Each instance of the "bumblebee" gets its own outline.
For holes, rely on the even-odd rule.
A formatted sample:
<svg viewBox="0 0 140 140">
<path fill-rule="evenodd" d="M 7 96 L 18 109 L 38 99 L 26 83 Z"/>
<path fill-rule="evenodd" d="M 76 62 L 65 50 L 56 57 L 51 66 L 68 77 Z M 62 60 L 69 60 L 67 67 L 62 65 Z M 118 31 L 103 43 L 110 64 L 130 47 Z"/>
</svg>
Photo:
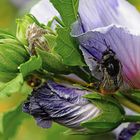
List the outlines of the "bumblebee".
<svg viewBox="0 0 140 140">
<path fill-rule="evenodd" d="M 119 89 L 123 82 L 121 71 L 122 71 L 122 66 L 120 62 L 116 57 L 115 52 L 114 52 L 110 49 L 109 49 L 104 52 L 103 53 L 102 59 L 100 65 L 101 70 L 103 74 L 103 76 L 100 82 L 99 83 L 99 91 L 103 94 L 108 94 L 113 93 Z"/>
<path fill-rule="evenodd" d="M 94 46 L 90 46 L 91 49 L 97 50 L 93 53 L 92 51 L 92 53 L 88 50 L 87 50 L 86 46 L 83 45 L 84 49 L 93 57 L 91 57 L 87 59 L 92 59 L 93 62 L 94 60 L 94 68 L 92 68 L 92 74 L 98 81 L 90 84 L 90 87 L 92 87 L 96 90 L 102 94 L 111 94 L 117 91 L 123 84 L 122 71 L 122 67 L 121 63 L 118 58 L 117 58 L 115 53 L 106 42 L 104 39 L 104 43 L 101 44 L 106 47 L 105 51 L 103 51 L 101 52 L 98 47 Z M 101 58 L 98 58 L 99 54 L 101 54 Z M 101 42 L 102 41 L 98 42 L 101 43 Z M 89 49 L 89 45 L 88 47 Z"/>
</svg>

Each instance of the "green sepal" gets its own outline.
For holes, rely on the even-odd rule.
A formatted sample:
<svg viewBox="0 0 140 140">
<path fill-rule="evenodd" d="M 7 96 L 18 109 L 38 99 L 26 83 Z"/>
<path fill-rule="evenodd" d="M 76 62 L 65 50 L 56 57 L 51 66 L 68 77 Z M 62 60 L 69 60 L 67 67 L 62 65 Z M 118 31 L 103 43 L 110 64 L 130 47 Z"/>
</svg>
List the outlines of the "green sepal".
<svg viewBox="0 0 140 140">
<path fill-rule="evenodd" d="M 28 14 L 24 16 L 23 19 L 17 19 L 17 29 L 16 36 L 24 45 L 28 45 L 27 38 L 26 37 L 26 33 L 27 29 L 29 26 L 30 25 L 34 23 L 35 23 L 40 26 L 40 24 L 34 16 L 30 14 Z"/>
<path fill-rule="evenodd" d="M 61 57 L 57 54 L 56 53 L 46 52 L 39 49 L 36 49 L 38 55 L 41 57 L 42 61 L 42 68 L 48 71 L 49 72 L 51 72 L 57 74 L 65 74 L 69 73 L 68 67 L 67 66 L 63 64 Z"/>
<path fill-rule="evenodd" d="M 88 94 L 84 96 L 86 98 L 90 100 L 95 100 L 99 101 L 97 100 L 102 101 L 108 103 L 110 103 L 117 106 L 120 110 L 122 114 L 126 114 L 125 113 L 124 109 L 121 105 L 116 99 L 109 95 L 103 96 L 98 93 L 94 92 L 93 94 Z"/>
<path fill-rule="evenodd" d="M 44 36 L 46 39 L 49 51 L 51 51 L 51 53 L 56 45 L 56 41 L 57 37 L 56 35 L 46 34 Z"/>
<path fill-rule="evenodd" d="M 24 76 L 22 77 L 25 77 L 31 73 L 32 72 L 36 70 L 38 70 L 42 68 L 42 60 L 40 56 L 31 56 L 29 60 L 28 61 L 24 63 L 19 66 L 20 73 Z"/>
<path fill-rule="evenodd" d="M 0 60 L 1 58 L 0 65 L 0 81 L 3 82 L 8 82 L 17 76 L 17 74 L 19 71 L 18 69 L 19 65 L 25 62 L 29 59 L 29 56 L 26 50 L 22 44 L 16 39 L 17 38 L 5 32 L 1 31 L 0 32 Z"/>
<path fill-rule="evenodd" d="M 119 126 L 122 122 L 124 117 L 124 113 L 125 113 L 122 107 L 115 101 L 115 103 L 114 104 L 114 99 L 109 99 L 105 98 L 100 95 L 95 94 L 88 95 L 84 96 L 89 99 L 89 101 L 95 105 L 101 110 L 100 114 L 96 117 L 88 121 L 81 123 L 81 127 L 82 126 L 86 128 L 87 128 L 87 132 L 85 133 L 89 134 L 87 133 L 91 134 L 91 133 L 96 135 L 99 134 L 105 133 L 110 131 L 114 129 Z"/>
</svg>

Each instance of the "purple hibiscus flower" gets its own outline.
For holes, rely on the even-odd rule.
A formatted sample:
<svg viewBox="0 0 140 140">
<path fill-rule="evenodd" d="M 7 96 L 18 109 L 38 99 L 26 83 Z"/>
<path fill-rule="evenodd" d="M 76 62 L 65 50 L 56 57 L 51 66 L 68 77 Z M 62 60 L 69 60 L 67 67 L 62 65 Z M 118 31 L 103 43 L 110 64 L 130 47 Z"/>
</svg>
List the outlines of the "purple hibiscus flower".
<svg viewBox="0 0 140 140">
<path fill-rule="evenodd" d="M 31 95 L 28 99 L 24 104 L 23 107 L 23 111 L 31 115 L 35 118 L 37 123 L 40 127 L 47 128 L 51 127 L 52 121 L 56 122 L 67 127 L 79 130 L 83 129 L 83 127 L 79 125 L 82 122 L 87 121 L 99 115 L 100 113 L 100 109 L 96 107 L 93 103 L 90 103 L 87 99 L 82 97 L 82 96 L 91 93 L 88 91 L 66 85 L 58 84 L 54 82 L 50 81 L 49 82 L 45 84 L 36 90 L 33 91 Z"/>
<path fill-rule="evenodd" d="M 100 80 L 102 79 L 104 75 L 102 71 L 98 67 L 98 63 L 102 61 L 103 55 L 109 47 L 113 56 L 118 60 L 123 78 L 124 81 L 134 88 L 140 88 L 140 68 L 139 53 L 140 35 L 139 37 L 140 29 L 139 25 L 140 21 L 140 16 L 134 7 L 124 0 L 79 0 L 79 20 L 73 24 L 72 29 L 72 36 L 78 39 L 80 46 L 82 52 L 86 62 L 90 69 L 93 76 Z M 32 94 L 24 105 L 23 110 L 28 113 L 32 115 L 36 120 L 38 125 L 44 128 L 50 127 L 53 120 L 54 121 L 68 127 L 78 129 L 83 129 L 80 125 L 80 123 L 88 120 L 99 115 L 100 111 L 95 105 L 90 103 L 87 99 L 81 97 L 84 95 L 90 93 L 90 92 L 73 87 L 57 84 L 53 82 L 50 82 L 36 90 L 32 92 Z M 41 0 L 36 6 L 31 9 L 31 13 L 42 23 L 46 23 L 50 20 L 55 16 L 61 17 L 56 10 L 48 0 Z"/>
<path fill-rule="evenodd" d="M 139 26 L 140 19 L 140 15 L 136 9 L 125 0 L 104 0 L 106 1 L 98 0 L 91 0 L 83 1 L 85 0 L 80 0 L 79 7 L 79 19 L 73 26 L 72 35 L 77 38 L 80 44 L 80 48 L 83 53 L 85 60 L 91 71 L 93 76 L 97 77 L 97 79 L 102 79 L 104 75 L 105 71 L 97 71 L 98 63 L 100 63 L 104 57 L 103 55 L 106 51 L 111 50 L 114 54 L 115 59 L 117 59 L 121 64 L 120 70 L 124 81 L 131 87 L 136 88 L 140 88 L 140 57 L 139 59 L 140 49 L 139 45 L 140 43 L 140 24 Z M 111 65 L 108 66 L 111 67 Z"/>
</svg>

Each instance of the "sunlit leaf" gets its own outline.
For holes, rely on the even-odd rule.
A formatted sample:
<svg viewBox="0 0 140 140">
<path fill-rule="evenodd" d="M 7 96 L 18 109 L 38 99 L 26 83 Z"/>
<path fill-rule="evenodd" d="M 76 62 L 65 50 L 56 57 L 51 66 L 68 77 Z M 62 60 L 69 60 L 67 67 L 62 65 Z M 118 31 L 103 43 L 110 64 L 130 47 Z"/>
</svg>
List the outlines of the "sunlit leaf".
<svg viewBox="0 0 140 140">
<path fill-rule="evenodd" d="M 14 136 L 15 136 L 16 133 L 20 125 L 25 118 L 27 118 L 27 115 L 22 112 L 21 107 L 20 105 L 16 110 L 6 113 L 3 117 L 3 140 L 8 140 Z"/>
<path fill-rule="evenodd" d="M 15 78 L 9 82 L 1 85 L 0 88 L 0 97 L 5 96 L 3 97 L 8 96 L 9 96 L 13 93 L 15 93 L 19 91 L 20 91 L 21 88 L 24 82 L 23 79 L 22 74 L 18 74 L 16 78 Z"/>
<path fill-rule="evenodd" d="M 68 67 L 67 69 L 66 65 L 64 65 L 60 56 L 54 53 L 46 52 L 39 49 L 37 49 L 37 52 L 42 60 L 42 68 L 50 72 L 57 73 L 62 73 L 60 74 L 65 73 L 69 72 L 68 71 Z"/>
<path fill-rule="evenodd" d="M 62 57 L 64 64 L 72 66 L 83 66 L 84 64 L 83 60 L 82 59 L 80 51 L 78 49 L 78 45 L 75 41 L 70 35 L 70 31 L 71 25 L 73 22 L 77 20 L 77 15 L 78 5 L 79 1 L 77 0 L 51 0 L 51 1 L 60 14 L 64 23 L 65 28 L 61 27 L 58 27 L 57 29 L 57 33 L 58 35 L 56 41 L 57 44 L 55 48 L 53 49 Z"/>
<path fill-rule="evenodd" d="M 26 63 L 21 64 L 19 68 L 21 73 L 22 73 L 23 77 L 27 76 L 27 75 L 36 70 L 39 70 L 41 67 L 42 65 L 42 61 L 39 55 L 37 58 L 36 56 L 32 56 L 29 60 L 30 61 L 24 62 Z"/>
<path fill-rule="evenodd" d="M 79 0 L 50 0 L 53 4 L 60 14 L 64 23 L 67 27 L 71 27 L 70 26 L 74 21 L 76 21 L 77 17 L 77 13 Z"/>
</svg>

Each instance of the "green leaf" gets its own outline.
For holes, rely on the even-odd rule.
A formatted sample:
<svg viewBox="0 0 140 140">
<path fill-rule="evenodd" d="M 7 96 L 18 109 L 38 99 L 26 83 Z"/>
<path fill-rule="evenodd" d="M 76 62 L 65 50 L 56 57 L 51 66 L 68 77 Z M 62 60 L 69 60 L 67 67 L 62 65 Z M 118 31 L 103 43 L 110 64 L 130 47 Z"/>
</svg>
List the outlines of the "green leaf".
<svg viewBox="0 0 140 140">
<path fill-rule="evenodd" d="M 64 64 L 71 66 L 85 66 L 85 62 L 84 64 L 82 56 L 78 49 L 78 45 L 74 39 L 70 36 L 70 32 L 68 28 L 58 28 L 57 30 L 58 36 L 56 41 L 57 45 L 55 46 L 54 51 L 56 52 L 62 57 Z"/>
<path fill-rule="evenodd" d="M 44 37 L 45 37 L 47 41 L 48 47 L 50 50 L 54 50 L 53 49 L 56 45 L 56 38 L 58 37 L 50 34 L 45 34 Z"/>
<path fill-rule="evenodd" d="M 3 117 L 3 140 L 8 140 L 12 138 L 14 136 L 15 136 L 16 133 L 20 125 L 25 118 L 27 118 L 27 115 L 22 112 L 21 107 L 20 105 L 18 108 L 13 111 L 6 113 Z"/>
<path fill-rule="evenodd" d="M 23 79 L 22 74 L 18 74 L 17 77 L 12 80 L 11 81 L 1 85 L 0 88 L 0 97 L 10 96 L 12 93 L 16 93 L 16 92 L 20 91 L 21 87 L 22 87 L 24 82 Z"/>
<path fill-rule="evenodd" d="M 24 94 L 25 94 L 25 98 L 26 96 L 27 95 L 31 94 L 31 93 L 33 89 L 32 90 L 32 86 L 31 88 L 27 83 L 28 82 L 24 82 L 21 88 L 20 89 L 19 93 Z"/>
<path fill-rule="evenodd" d="M 50 0 L 56 9 L 57 9 L 61 16 L 64 23 L 67 27 L 71 27 L 70 26 L 74 21 L 76 21 L 77 17 L 77 13 L 78 9 L 79 0 Z"/>
<path fill-rule="evenodd" d="M 130 140 L 140 140 L 140 131 L 138 131 L 136 135 L 132 137 L 132 139 Z"/>
<path fill-rule="evenodd" d="M 42 68 L 50 72 L 57 73 L 55 74 L 62 73 L 60 74 L 64 73 L 63 74 L 68 72 L 68 67 L 65 66 L 62 61 L 61 57 L 56 54 L 43 51 L 39 49 L 36 49 L 39 56 L 41 57 L 42 61 Z"/>
<path fill-rule="evenodd" d="M 84 96 L 86 98 L 90 100 L 92 100 L 96 101 L 94 100 L 101 101 L 115 105 L 119 108 L 123 115 L 124 113 L 125 115 L 125 112 L 123 108 L 117 100 L 109 95 L 103 96 L 98 93 L 94 92 L 93 94 L 88 94 Z"/>
<path fill-rule="evenodd" d="M 22 64 L 21 64 L 19 68 L 21 73 L 22 73 L 23 77 L 27 76 L 28 75 L 32 72 L 36 70 L 39 70 L 42 66 L 42 61 L 40 56 L 33 56 L 29 59 L 30 60 L 26 62 Z"/>
<path fill-rule="evenodd" d="M 71 24 L 77 20 L 77 14 L 79 1 L 77 0 L 50 0 L 53 4 L 56 9 L 57 9 L 60 14 L 65 26 L 64 28 L 59 27 L 57 28 L 57 32 L 58 36 L 56 40 L 57 45 L 56 46 L 54 49 L 54 51 L 60 55 L 62 57 L 64 64 L 71 66 L 84 66 L 85 64 L 82 59 L 83 59 L 81 54 L 79 50 L 78 49 L 78 45 L 74 39 L 70 36 L 70 32 Z"/>
</svg>

